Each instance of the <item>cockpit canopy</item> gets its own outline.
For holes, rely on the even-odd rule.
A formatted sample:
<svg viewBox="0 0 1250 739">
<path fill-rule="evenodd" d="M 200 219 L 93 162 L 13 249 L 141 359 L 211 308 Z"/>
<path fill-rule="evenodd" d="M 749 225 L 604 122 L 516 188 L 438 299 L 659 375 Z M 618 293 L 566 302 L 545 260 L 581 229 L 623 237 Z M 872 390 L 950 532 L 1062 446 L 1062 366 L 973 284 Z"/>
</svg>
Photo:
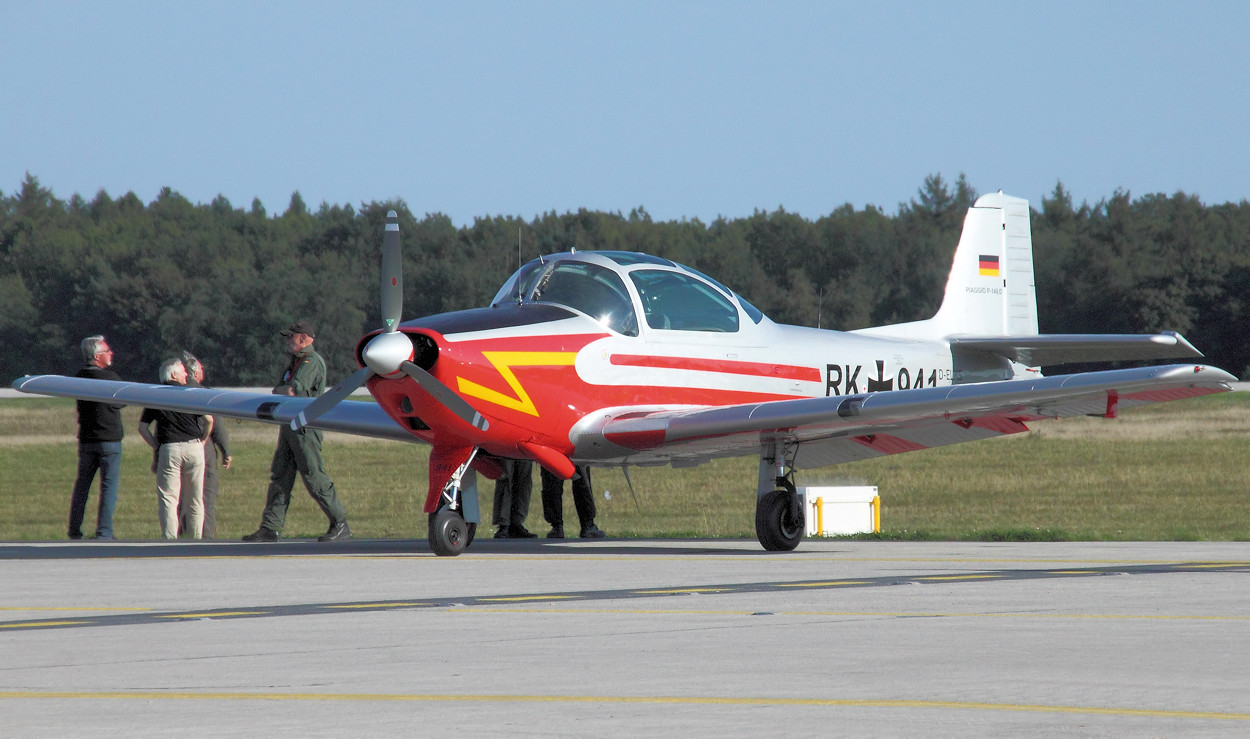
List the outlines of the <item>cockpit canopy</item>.
<svg viewBox="0 0 1250 739">
<path fill-rule="evenodd" d="M 533 302 L 559 304 L 584 314 L 611 330 L 627 336 L 639 335 L 639 315 L 643 316 L 645 327 L 654 330 L 721 332 L 730 333 L 739 331 L 743 318 L 757 324 L 765 317 L 760 311 L 720 283 L 695 270 L 667 260 L 636 252 L 608 251 L 588 251 L 557 254 L 530 261 L 512 275 L 492 301 L 492 305 Z"/>
</svg>

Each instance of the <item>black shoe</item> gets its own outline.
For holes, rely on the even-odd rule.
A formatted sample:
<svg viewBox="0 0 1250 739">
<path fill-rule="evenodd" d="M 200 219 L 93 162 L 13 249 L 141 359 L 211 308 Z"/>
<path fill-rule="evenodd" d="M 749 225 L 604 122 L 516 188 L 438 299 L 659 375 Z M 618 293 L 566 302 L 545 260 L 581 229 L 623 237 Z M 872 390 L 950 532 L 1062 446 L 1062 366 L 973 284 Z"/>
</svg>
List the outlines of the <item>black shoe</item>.
<svg viewBox="0 0 1250 739">
<path fill-rule="evenodd" d="M 279 537 L 278 533 L 274 531 L 262 526 L 252 533 L 242 537 L 242 541 L 247 542 L 274 542 L 278 541 Z"/>
<path fill-rule="evenodd" d="M 509 538 L 517 538 L 521 539 L 530 538 L 535 538 L 538 536 L 520 525 L 514 525 L 509 528 Z"/>
<path fill-rule="evenodd" d="M 564 539 L 565 537 L 564 531 L 562 526 L 553 526 L 545 538 L 552 539 Z"/>
<path fill-rule="evenodd" d="M 115 541 L 115 537 L 111 536 L 106 536 L 97 534 L 92 537 L 91 541 L 97 541 L 101 542 L 106 541 Z"/>
<path fill-rule="evenodd" d="M 494 538 L 499 539 L 505 539 L 510 538 L 509 527 L 505 526 L 500 526 L 494 536 Z"/>
<path fill-rule="evenodd" d="M 332 523 L 326 533 L 318 538 L 319 542 L 341 541 L 351 538 L 350 530 L 346 521 L 341 521 L 336 523 Z"/>
<path fill-rule="evenodd" d="M 603 538 L 606 536 L 605 532 L 599 529 L 594 523 L 582 528 L 579 537 L 589 539 L 596 539 Z"/>
</svg>

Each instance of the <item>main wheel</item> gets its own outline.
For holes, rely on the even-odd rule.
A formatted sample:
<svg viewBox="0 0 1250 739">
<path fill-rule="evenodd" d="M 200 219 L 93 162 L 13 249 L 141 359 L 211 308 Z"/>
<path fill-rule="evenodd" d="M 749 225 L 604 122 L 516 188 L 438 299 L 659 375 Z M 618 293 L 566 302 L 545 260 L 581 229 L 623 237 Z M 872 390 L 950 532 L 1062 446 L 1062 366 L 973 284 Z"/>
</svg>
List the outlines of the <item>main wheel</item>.
<svg viewBox="0 0 1250 739">
<path fill-rule="evenodd" d="M 463 552 L 471 539 L 467 525 L 460 513 L 444 507 L 429 516 L 428 540 L 431 549 L 437 556 L 454 556 Z"/>
<path fill-rule="evenodd" d="M 758 499 L 755 522 L 757 537 L 762 546 L 768 551 L 790 551 L 796 548 L 805 534 L 805 520 L 803 508 L 794 498 L 794 494 L 787 490 L 779 489 L 765 494 Z"/>
</svg>

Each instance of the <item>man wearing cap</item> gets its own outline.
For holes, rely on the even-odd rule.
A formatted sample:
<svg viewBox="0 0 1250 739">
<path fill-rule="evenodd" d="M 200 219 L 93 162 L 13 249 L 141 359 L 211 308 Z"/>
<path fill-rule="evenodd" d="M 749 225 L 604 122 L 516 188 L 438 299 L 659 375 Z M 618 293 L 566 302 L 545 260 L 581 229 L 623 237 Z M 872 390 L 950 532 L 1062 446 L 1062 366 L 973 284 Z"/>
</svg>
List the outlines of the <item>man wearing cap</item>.
<svg viewBox="0 0 1250 739">
<path fill-rule="evenodd" d="M 308 427 L 293 431 L 288 424 L 280 426 L 279 438 L 271 466 L 271 478 L 261 524 L 257 531 L 242 537 L 247 542 L 277 542 L 285 520 L 296 473 L 300 475 L 307 490 L 328 517 L 330 524 L 326 533 L 317 539 L 323 543 L 351 538 L 344 507 L 338 499 L 333 482 L 325 471 L 321 454 L 322 432 Z M 319 397 L 325 388 L 326 366 L 324 359 L 312 348 L 316 333 L 309 322 L 300 320 L 281 332 L 287 352 L 292 355 L 290 363 L 280 382 L 273 390 L 274 394 L 301 397 Z"/>
</svg>

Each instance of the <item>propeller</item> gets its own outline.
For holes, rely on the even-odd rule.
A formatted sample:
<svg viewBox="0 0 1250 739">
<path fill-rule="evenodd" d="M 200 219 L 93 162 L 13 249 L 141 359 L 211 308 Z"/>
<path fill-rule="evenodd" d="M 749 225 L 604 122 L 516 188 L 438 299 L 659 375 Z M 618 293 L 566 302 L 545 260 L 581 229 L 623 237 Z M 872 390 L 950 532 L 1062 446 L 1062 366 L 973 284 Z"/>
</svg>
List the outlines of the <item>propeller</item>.
<svg viewBox="0 0 1250 739">
<path fill-rule="evenodd" d="M 291 428 L 297 430 L 311 423 L 376 375 L 389 379 L 407 375 L 439 402 L 467 423 L 481 430 L 486 430 L 489 424 L 473 407 L 427 371 L 412 362 L 414 351 L 412 342 L 398 330 L 402 317 L 403 298 L 402 255 L 397 213 L 391 209 L 387 214 L 382 250 L 380 293 L 381 313 L 384 331 L 371 339 L 362 351 L 364 366 L 312 402 L 291 421 Z"/>
<path fill-rule="evenodd" d="M 397 213 L 388 210 L 382 249 L 381 280 L 380 298 L 383 327 L 387 333 L 395 333 L 402 318 L 403 296 L 402 265 L 402 255 Z"/>
</svg>

